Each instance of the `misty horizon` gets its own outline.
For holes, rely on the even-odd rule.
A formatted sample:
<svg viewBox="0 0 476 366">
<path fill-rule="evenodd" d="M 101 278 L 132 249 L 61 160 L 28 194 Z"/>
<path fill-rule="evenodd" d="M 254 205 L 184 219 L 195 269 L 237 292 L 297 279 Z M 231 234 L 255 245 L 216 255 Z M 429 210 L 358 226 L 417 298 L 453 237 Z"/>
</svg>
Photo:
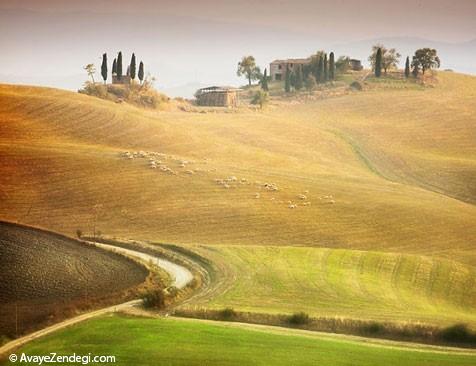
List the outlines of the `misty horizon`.
<svg viewBox="0 0 476 366">
<path fill-rule="evenodd" d="M 458 1 L 448 4 L 437 0 L 432 6 L 440 12 L 426 15 L 429 1 L 420 1 L 415 13 L 403 21 L 401 12 L 380 20 L 381 7 L 371 1 L 362 2 L 362 12 L 375 6 L 375 27 L 365 25 L 365 16 L 354 16 L 344 9 L 355 10 L 353 6 L 339 2 L 333 5 L 319 4 L 330 14 L 341 12 L 343 16 L 329 20 L 320 12 L 314 13 L 323 26 L 322 30 L 314 24 L 307 30 L 302 29 L 311 17 L 306 13 L 291 22 L 281 22 L 283 11 L 289 10 L 289 6 L 273 0 L 267 3 L 268 15 L 261 21 L 256 13 L 247 18 L 232 3 L 205 1 L 200 3 L 217 10 L 208 14 L 190 2 L 181 2 L 182 7 L 168 1 L 161 2 L 162 12 L 154 3 L 142 1 L 143 6 L 130 9 L 125 2 L 119 7 L 108 6 L 108 1 L 74 3 L 68 2 L 46 1 L 40 4 L 30 1 L 15 2 L 2 0 L 0 4 L 0 40 L 2 45 L 0 82 L 33 84 L 77 90 L 88 77 L 82 67 L 91 62 L 99 69 L 103 52 L 108 54 L 110 70 L 113 59 L 120 50 L 124 54 L 124 64 L 128 64 L 132 52 L 145 63 L 146 72 L 157 78 L 156 85 L 161 90 L 170 91 L 172 96 L 190 96 L 194 87 L 205 85 L 242 85 L 246 80 L 236 77 L 236 65 L 243 55 L 253 55 L 263 71 L 273 59 L 307 57 L 319 50 L 334 51 L 337 57 L 345 55 L 362 60 L 366 67 L 371 45 L 380 42 L 391 48 L 396 48 L 402 54 L 401 67 L 407 55 L 411 58 L 416 48 L 431 47 L 438 50 L 442 63 L 441 68 L 472 74 L 476 73 L 473 58 L 476 54 L 476 26 L 469 22 L 476 13 L 476 5 Z M 318 6 L 302 0 L 298 2 L 316 11 Z M 456 26 L 452 21 L 455 17 L 459 20 Z M 41 73 L 37 69 L 41 59 Z M 181 88 L 188 85 L 191 89 Z"/>
</svg>

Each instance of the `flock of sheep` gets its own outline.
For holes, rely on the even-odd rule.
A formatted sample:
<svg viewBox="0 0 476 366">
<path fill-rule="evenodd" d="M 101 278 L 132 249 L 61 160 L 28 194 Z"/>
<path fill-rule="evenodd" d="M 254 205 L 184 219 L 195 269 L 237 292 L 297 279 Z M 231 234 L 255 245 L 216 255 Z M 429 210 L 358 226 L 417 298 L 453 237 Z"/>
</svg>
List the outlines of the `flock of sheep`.
<svg viewBox="0 0 476 366">
<path fill-rule="evenodd" d="M 141 151 L 131 152 L 127 151 L 120 154 L 121 157 L 129 160 L 136 159 L 148 159 L 148 165 L 150 169 L 157 169 L 167 174 L 177 175 L 181 172 L 187 175 L 192 175 L 198 172 L 213 172 L 217 170 L 212 168 L 207 169 L 195 168 L 193 169 L 189 168 L 189 165 L 198 163 L 196 161 L 188 160 L 184 160 L 175 156 L 157 152 L 151 152 Z M 245 178 L 237 178 L 235 175 L 230 177 L 214 180 L 215 184 L 227 189 L 237 188 L 241 186 L 254 186 L 259 191 L 254 194 L 254 199 L 261 199 L 265 192 L 279 192 L 278 186 L 274 183 L 256 181 L 252 183 Z M 310 206 L 311 202 L 306 195 L 310 192 L 306 190 L 302 193 L 297 195 L 294 201 L 277 200 L 275 196 L 270 197 L 270 200 L 282 204 L 286 204 L 289 209 L 294 209 L 300 206 Z M 332 195 L 318 197 L 325 203 L 334 204 L 335 202 Z M 176 168 L 174 169 L 167 165 L 166 160 L 169 165 L 175 163 Z M 199 163 L 208 164 L 208 159 L 204 159 Z"/>
<path fill-rule="evenodd" d="M 195 161 L 189 161 L 178 158 L 172 155 L 168 155 L 163 153 L 155 152 L 142 151 L 132 152 L 127 151 L 120 154 L 123 158 L 132 160 L 137 158 L 148 159 L 150 169 L 157 169 L 163 172 L 168 173 L 174 175 L 178 175 L 179 170 L 175 170 L 168 166 L 165 161 L 169 161 L 169 164 L 174 162 L 185 174 L 192 175 L 203 170 L 199 168 L 191 169 L 184 169 L 190 164 L 195 163 Z M 206 158 L 202 163 L 207 163 Z M 208 170 L 213 172 L 213 169 Z"/>
</svg>

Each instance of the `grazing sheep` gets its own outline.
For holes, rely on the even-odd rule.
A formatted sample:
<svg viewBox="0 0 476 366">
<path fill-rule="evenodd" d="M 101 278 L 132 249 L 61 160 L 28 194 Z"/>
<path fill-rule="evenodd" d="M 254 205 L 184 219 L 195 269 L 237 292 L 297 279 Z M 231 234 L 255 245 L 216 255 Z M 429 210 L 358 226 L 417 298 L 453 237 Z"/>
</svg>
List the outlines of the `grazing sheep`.
<svg viewBox="0 0 476 366">
<path fill-rule="evenodd" d="M 293 204 L 291 204 L 288 206 L 290 209 L 294 209 L 297 208 L 297 205 Z"/>
<path fill-rule="evenodd" d="M 302 200 L 306 200 L 307 198 L 305 195 L 301 194 L 297 196 L 299 197 L 298 198 Z"/>
<path fill-rule="evenodd" d="M 227 189 L 231 187 L 227 184 L 222 185 L 225 186 L 223 187 Z"/>
<path fill-rule="evenodd" d="M 187 170 L 186 173 L 187 174 L 192 175 L 195 173 L 191 170 Z"/>
<path fill-rule="evenodd" d="M 259 193 L 255 193 L 255 199 L 259 199 L 260 198 L 260 194 Z"/>
</svg>

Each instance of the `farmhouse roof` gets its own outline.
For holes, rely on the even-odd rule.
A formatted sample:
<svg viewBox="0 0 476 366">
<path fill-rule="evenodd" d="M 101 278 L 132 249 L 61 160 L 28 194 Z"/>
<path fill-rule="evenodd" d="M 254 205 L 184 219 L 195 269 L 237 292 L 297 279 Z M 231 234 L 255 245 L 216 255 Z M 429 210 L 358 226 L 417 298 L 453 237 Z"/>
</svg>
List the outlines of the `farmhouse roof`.
<svg viewBox="0 0 476 366">
<path fill-rule="evenodd" d="M 309 63 L 311 59 L 312 58 L 298 58 L 294 59 L 291 59 L 275 60 L 270 63 L 276 63 L 280 64 L 285 63 L 291 63 L 302 64 Z"/>
</svg>

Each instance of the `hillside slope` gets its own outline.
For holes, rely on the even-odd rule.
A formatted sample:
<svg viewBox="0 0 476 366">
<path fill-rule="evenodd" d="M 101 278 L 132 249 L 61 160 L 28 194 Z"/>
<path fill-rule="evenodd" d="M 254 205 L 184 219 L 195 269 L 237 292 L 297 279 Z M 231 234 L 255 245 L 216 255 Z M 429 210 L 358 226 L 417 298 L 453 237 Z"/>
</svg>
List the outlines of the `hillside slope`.
<svg viewBox="0 0 476 366">
<path fill-rule="evenodd" d="M 476 106 L 470 102 L 476 88 L 476 78 L 442 73 L 439 85 L 432 89 L 377 90 L 305 104 L 277 103 L 264 112 L 211 113 L 149 112 L 59 90 L 5 85 L 0 86 L 0 176 L 1 218 L 38 225 L 70 234 L 79 228 L 86 233 L 92 232 L 94 225 L 105 234 L 184 244 L 202 243 L 212 244 L 300 245 L 436 255 L 475 265 L 476 228 L 475 185 L 475 126 Z M 162 153 L 128 159 L 120 154 L 126 150 Z M 159 161 L 177 174 L 150 168 L 149 160 Z M 226 182 L 215 181 L 235 177 Z"/>
</svg>

